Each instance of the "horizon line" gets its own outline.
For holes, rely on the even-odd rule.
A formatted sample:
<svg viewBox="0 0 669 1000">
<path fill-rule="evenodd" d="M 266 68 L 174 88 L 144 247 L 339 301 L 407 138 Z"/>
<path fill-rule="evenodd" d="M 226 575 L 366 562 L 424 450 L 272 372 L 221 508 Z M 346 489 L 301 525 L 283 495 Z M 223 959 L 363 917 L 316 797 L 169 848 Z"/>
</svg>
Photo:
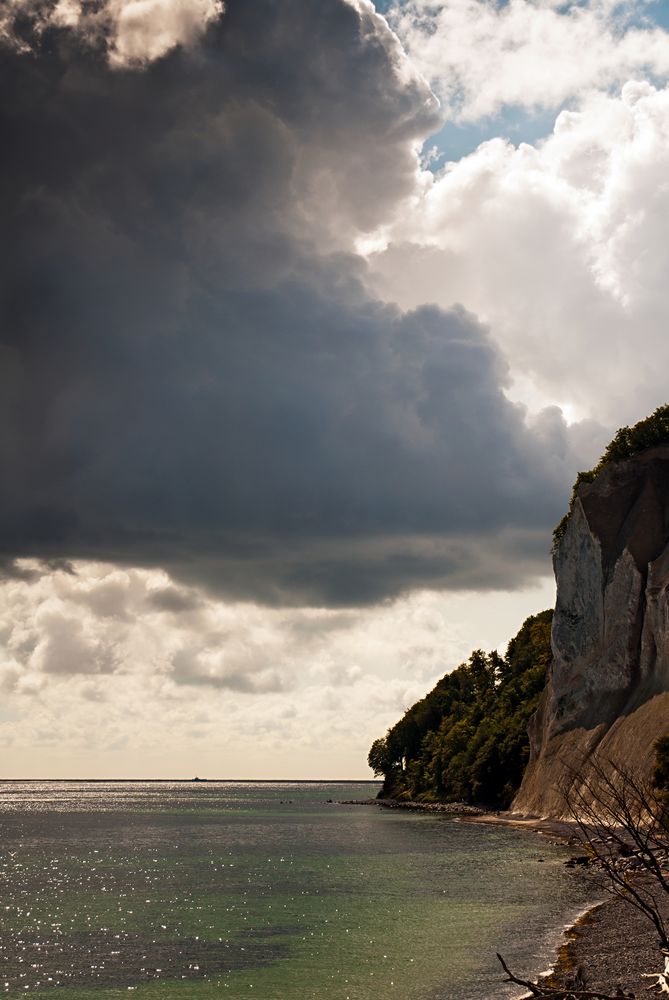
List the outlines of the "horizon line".
<svg viewBox="0 0 669 1000">
<path fill-rule="evenodd" d="M 275 779 L 267 778 L 167 778 L 92 778 L 88 777 L 68 778 L 0 778 L 0 783 L 77 783 L 233 783 L 261 783 L 265 784 L 302 783 L 324 784 L 331 783 L 339 784 L 369 782 L 380 782 L 380 778 L 352 778 L 344 779 L 324 778 L 320 779 L 288 778 Z"/>
</svg>

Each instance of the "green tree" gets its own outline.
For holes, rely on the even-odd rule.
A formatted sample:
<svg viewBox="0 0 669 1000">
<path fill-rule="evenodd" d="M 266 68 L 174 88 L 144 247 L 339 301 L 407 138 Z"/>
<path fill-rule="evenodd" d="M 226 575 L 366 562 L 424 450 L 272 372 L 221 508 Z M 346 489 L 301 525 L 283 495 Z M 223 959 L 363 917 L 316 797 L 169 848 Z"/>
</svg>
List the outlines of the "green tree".
<svg viewBox="0 0 669 1000">
<path fill-rule="evenodd" d="M 376 776 L 384 776 L 389 773 L 391 766 L 386 738 L 379 738 L 373 742 L 368 755 L 368 765 Z"/>
<path fill-rule="evenodd" d="M 528 619 L 508 645 L 505 657 L 475 649 L 466 662 L 444 676 L 428 694 L 409 709 L 388 732 L 384 741 L 375 741 L 370 752 L 370 766 L 374 767 L 371 757 L 385 778 L 383 794 L 417 799 L 477 802 L 496 807 L 507 807 L 519 786 L 529 753 L 527 726 L 530 715 L 537 708 L 550 658 L 550 631 L 552 611 L 545 611 Z"/>
</svg>

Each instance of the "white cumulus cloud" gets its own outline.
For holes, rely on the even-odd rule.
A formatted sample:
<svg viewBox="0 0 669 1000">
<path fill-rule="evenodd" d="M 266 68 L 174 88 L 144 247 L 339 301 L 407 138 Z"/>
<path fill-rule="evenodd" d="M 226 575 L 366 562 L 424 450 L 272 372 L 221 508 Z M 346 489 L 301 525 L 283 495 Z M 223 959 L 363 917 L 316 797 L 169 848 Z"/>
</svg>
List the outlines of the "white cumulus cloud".
<svg viewBox="0 0 669 1000">
<path fill-rule="evenodd" d="M 534 146 L 495 139 L 481 145 L 475 152 L 448 166 L 417 193 L 411 212 L 391 232 L 386 249 L 372 258 L 377 290 L 407 307 L 430 300 L 444 306 L 463 301 L 485 321 L 508 359 L 516 386 L 526 387 L 519 395 L 529 399 L 533 385 L 537 399 L 570 404 L 578 413 L 595 416 L 611 428 L 643 416 L 665 400 L 669 344 L 666 337 L 666 275 L 669 269 L 669 246 L 666 239 L 669 197 L 669 89 L 642 82 L 628 82 L 617 95 L 597 94 L 558 116 L 552 136 Z"/>
<path fill-rule="evenodd" d="M 662 75 L 669 73 L 669 35 L 644 18 L 653 6 L 640 0 L 625 4 L 602 0 L 558 4 L 550 0 L 511 0 L 503 5 L 486 0 L 452 0 L 436 3 L 432 0 L 408 0 L 396 3 L 389 13 L 389 20 L 401 38 L 417 68 L 432 82 L 442 99 L 447 116 L 464 122 L 495 114 L 508 105 L 532 110 L 557 106 L 590 90 L 607 88 L 641 72 Z"/>
</svg>

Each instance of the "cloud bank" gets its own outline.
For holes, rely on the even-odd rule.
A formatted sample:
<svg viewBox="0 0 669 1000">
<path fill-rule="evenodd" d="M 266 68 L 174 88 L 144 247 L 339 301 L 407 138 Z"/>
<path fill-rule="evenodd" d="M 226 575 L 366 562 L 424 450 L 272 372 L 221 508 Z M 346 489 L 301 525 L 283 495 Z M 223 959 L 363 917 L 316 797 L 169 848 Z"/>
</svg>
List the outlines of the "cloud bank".
<svg viewBox="0 0 669 1000">
<path fill-rule="evenodd" d="M 489 642 L 500 621 L 478 622 L 471 595 L 415 594 L 390 606 L 349 610 L 260 608 L 252 604 L 224 605 L 201 590 L 176 585 L 162 571 L 125 569 L 86 562 L 44 571 L 36 561 L 21 561 L 23 577 L 0 582 L 0 765 L 3 775 L 53 776 L 85 773 L 103 776 L 163 776 L 322 777 L 364 774 L 367 749 L 372 740 L 443 673 L 469 653 L 468 621 L 475 621 L 480 639 Z M 505 620 L 510 595 L 497 618 Z"/>
<path fill-rule="evenodd" d="M 2 144 L 0 311 L 0 737 L 6 774 L 79 774 L 83 753 L 92 775 L 339 776 L 361 774 L 369 742 L 475 646 L 502 646 L 524 616 L 552 603 L 551 584 L 521 589 L 549 571 L 550 526 L 561 516 L 575 471 L 592 463 L 615 427 L 666 401 L 666 239 L 669 114 L 667 34 L 644 20 L 650 5 L 406 1 L 388 14 L 394 33 L 366 0 L 95 0 L 12 0 L 0 9 L 1 136 Z M 513 145 L 500 136 L 434 173 L 423 168 L 422 144 L 448 121 L 476 123 L 492 114 L 553 108 L 556 128 L 544 141 Z"/>
<path fill-rule="evenodd" d="M 495 588 L 515 585 L 545 569 L 548 529 L 560 514 L 582 442 L 553 410 L 532 425 L 503 392 L 510 380 L 506 361 L 484 326 L 465 309 L 424 306 L 404 312 L 369 295 L 365 263 L 351 251 L 357 240 L 403 214 L 427 183 L 417 160 L 420 143 L 441 122 L 436 100 L 371 5 L 299 0 L 235 1 L 216 19 L 210 6 L 197 15 L 205 29 L 194 47 L 184 27 L 151 52 L 140 39 L 158 6 L 115 3 L 103 7 L 117 26 L 112 38 L 98 39 L 62 15 L 22 25 L 23 47 L 8 33 L 0 53 L 4 86 L 16 99 L 4 105 L 0 122 L 6 158 L 2 195 L 2 373 L 0 453 L 6 487 L 0 500 L 0 549 L 5 557 L 82 558 L 163 567 L 186 584 L 202 584 L 231 598 L 271 603 L 344 605 L 379 601 L 418 586 Z M 185 658 L 179 668 L 195 677 L 204 660 Z M 138 30 L 125 36 L 124 18 Z"/>
</svg>

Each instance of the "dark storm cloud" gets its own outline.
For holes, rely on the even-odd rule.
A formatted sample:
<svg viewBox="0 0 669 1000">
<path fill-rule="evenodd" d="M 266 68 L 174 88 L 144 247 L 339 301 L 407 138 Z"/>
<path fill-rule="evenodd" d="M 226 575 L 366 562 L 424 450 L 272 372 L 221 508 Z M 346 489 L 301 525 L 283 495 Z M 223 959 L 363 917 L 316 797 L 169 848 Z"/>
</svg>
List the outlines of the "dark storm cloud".
<svg viewBox="0 0 669 1000">
<path fill-rule="evenodd" d="M 36 581 L 39 578 L 40 574 L 37 570 L 31 567 L 21 567 L 13 558 L 2 557 L 0 560 L 0 580 L 20 580 L 28 582 Z"/>
<path fill-rule="evenodd" d="M 378 224 L 410 193 L 416 161 L 410 145 L 437 125 L 436 104 L 424 84 L 398 70 L 399 49 L 381 21 L 338 0 L 236 0 L 192 52 L 177 50 L 140 72 L 107 68 L 105 53 L 68 31 L 49 29 L 31 41 L 31 55 L 0 49 L 3 179 L 0 200 L 2 224 L 1 460 L 0 548 L 5 557 L 94 558 L 165 567 L 182 580 L 235 596 L 272 602 L 347 604 L 378 600 L 414 586 L 509 586 L 533 573 L 546 551 L 549 525 L 559 516 L 572 468 L 564 426 L 532 435 L 503 393 L 506 367 L 483 328 L 466 311 L 426 307 L 408 314 L 369 299 L 361 287 L 361 261 L 343 251 L 354 235 Z"/>
<path fill-rule="evenodd" d="M 146 599 L 146 603 L 151 609 L 171 614 L 179 614 L 200 609 L 203 605 L 203 601 L 196 593 L 181 591 L 174 587 L 166 587 L 159 590 L 150 591 Z"/>
</svg>

